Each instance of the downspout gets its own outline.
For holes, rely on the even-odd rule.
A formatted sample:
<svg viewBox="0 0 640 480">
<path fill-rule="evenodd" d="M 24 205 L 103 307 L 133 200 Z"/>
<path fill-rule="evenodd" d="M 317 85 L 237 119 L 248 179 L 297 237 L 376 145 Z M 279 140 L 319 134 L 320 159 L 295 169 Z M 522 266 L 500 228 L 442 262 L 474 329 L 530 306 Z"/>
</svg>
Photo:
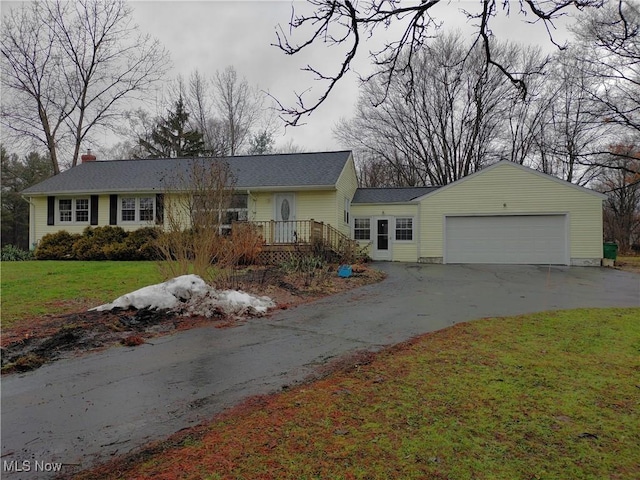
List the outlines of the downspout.
<svg viewBox="0 0 640 480">
<path fill-rule="evenodd" d="M 36 243 L 35 240 L 35 205 L 30 199 L 30 198 L 23 195 L 20 196 L 30 205 L 29 214 L 29 250 L 31 251 L 35 250 Z"/>
<path fill-rule="evenodd" d="M 417 209 L 416 227 L 417 241 L 417 257 L 416 261 L 420 263 L 421 253 L 421 238 L 422 238 L 420 225 L 421 227 L 421 202 L 418 202 Z"/>
</svg>

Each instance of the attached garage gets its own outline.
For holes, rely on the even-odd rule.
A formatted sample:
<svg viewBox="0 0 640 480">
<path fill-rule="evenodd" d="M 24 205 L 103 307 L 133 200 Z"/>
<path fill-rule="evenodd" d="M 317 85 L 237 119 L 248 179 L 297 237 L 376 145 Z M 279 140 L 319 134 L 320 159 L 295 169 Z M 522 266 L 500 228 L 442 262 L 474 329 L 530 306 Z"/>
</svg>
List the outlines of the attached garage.
<svg viewBox="0 0 640 480">
<path fill-rule="evenodd" d="M 449 216 L 445 218 L 445 242 L 444 263 L 530 264 L 569 265 L 568 248 L 567 215 L 560 215 L 511 215 L 489 216 Z"/>
<path fill-rule="evenodd" d="M 443 187 L 392 189 L 357 189 L 352 205 L 353 234 L 363 247 L 368 246 L 370 256 L 375 260 L 415 261 L 429 263 L 469 263 L 599 266 L 602 258 L 602 203 L 604 195 L 508 161 L 502 161 Z M 380 221 L 389 227 L 383 231 L 384 243 L 380 243 Z"/>
<path fill-rule="evenodd" d="M 605 196 L 596 192 L 508 161 L 502 161 L 416 199 L 420 204 L 420 232 L 419 261 L 434 263 L 491 263 L 559 265 L 600 265 L 603 245 L 602 214 L 602 202 Z"/>
</svg>

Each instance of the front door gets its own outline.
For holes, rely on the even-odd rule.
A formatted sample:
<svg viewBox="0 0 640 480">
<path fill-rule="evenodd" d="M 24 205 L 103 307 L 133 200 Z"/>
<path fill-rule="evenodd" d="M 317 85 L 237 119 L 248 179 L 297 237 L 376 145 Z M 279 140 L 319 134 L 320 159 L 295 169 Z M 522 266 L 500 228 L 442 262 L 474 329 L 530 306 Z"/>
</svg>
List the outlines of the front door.
<svg viewBox="0 0 640 480">
<path fill-rule="evenodd" d="M 276 243 L 292 243 L 296 241 L 295 202 L 295 193 L 279 193 L 275 195 L 275 209 L 276 229 L 274 233 Z"/>
<path fill-rule="evenodd" d="M 390 225 L 391 221 L 390 217 L 378 217 L 374 219 L 374 242 L 372 254 L 372 258 L 375 260 L 392 260 L 391 247 Z"/>
</svg>

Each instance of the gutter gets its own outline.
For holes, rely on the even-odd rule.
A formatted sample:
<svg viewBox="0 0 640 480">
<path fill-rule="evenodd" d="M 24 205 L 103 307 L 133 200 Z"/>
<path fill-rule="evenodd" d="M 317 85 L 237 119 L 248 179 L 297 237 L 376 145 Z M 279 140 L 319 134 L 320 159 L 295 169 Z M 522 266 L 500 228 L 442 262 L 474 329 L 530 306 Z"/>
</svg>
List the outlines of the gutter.
<svg viewBox="0 0 640 480">
<path fill-rule="evenodd" d="M 179 192 L 180 190 L 173 191 L 164 189 L 155 189 L 139 190 L 110 188 L 106 189 L 81 191 L 58 191 L 36 192 L 27 192 L 29 195 L 42 197 L 49 196 L 70 196 L 93 195 L 123 194 L 124 193 L 139 195 L 162 193 L 170 193 Z M 284 186 L 236 186 L 232 188 L 237 191 L 250 190 L 261 192 L 316 191 L 336 191 L 336 185 Z"/>
</svg>

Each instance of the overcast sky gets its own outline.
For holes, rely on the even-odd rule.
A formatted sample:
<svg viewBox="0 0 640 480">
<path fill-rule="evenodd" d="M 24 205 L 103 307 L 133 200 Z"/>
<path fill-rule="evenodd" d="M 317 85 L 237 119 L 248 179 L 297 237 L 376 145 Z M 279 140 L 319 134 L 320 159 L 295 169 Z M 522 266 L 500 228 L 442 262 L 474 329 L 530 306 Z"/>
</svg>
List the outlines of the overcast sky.
<svg viewBox="0 0 640 480">
<path fill-rule="evenodd" d="M 222 1 L 212 0 L 190 1 L 140 1 L 131 2 L 135 20 L 142 31 L 159 39 L 172 56 L 173 68 L 168 80 L 181 73 L 186 77 L 196 69 L 208 77 L 230 65 L 252 85 L 270 93 L 287 105 L 294 105 L 294 92 L 301 92 L 310 88 L 319 93 L 323 86 L 309 74 L 299 69 L 308 63 L 324 72 L 336 72 L 345 51 L 324 46 L 289 57 L 271 44 L 276 42 L 276 29 L 279 24 L 287 31 L 293 4 L 297 11 L 308 7 L 305 2 L 285 0 Z M 339 118 L 351 116 L 358 93 L 357 75 L 349 74 L 332 94 L 327 102 L 309 118 L 304 119 L 306 125 L 281 131 L 275 142 L 282 144 L 290 140 L 307 151 L 332 150 L 343 148 L 333 137 L 332 130 Z M 541 25 L 527 25 L 524 18 L 512 12 L 510 19 L 496 18 L 492 25 L 493 31 L 499 38 L 544 45 L 548 49 L 552 48 Z M 481 4 L 480 0 L 450 0 L 437 5 L 431 11 L 433 16 L 444 22 L 446 31 L 460 29 L 462 34 L 471 37 L 473 30 L 461 10 L 477 9 Z M 371 68 L 367 50 L 379 48 L 385 39 L 397 38 L 398 28 L 379 29 L 373 41 L 365 45 L 353 64 L 354 69 L 361 74 L 368 74 Z M 293 42 L 305 40 L 294 32 Z M 14 4 L 2 1 L 2 9 Z M 515 0 L 511 8 L 519 8 Z"/>
<path fill-rule="evenodd" d="M 300 92 L 310 88 L 319 93 L 322 84 L 312 78 L 311 74 L 299 71 L 308 63 L 327 72 L 335 72 L 343 56 L 343 49 L 324 47 L 290 57 L 271 44 L 276 42 L 276 29 L 279 24 L 287 31 L 293 4 L 297 11 L 308 7 L 305 2 L 263 0 L 245 1 L 156 1 L 132 1 L 135 19 L 143 31 L 157 37 L 172 54 L 174 74 L 182 73 L 186 76 L 196 68 L 207 76 L 232 64 L 241 76 L 246 77 L 250 84 L 258 86 L 288 105 L 294 105 L 293 91 Z M 329 100 L 309 118 L 304 120 L 308 125 L 283 130 L 276 143 L 283 143 L 290 139 L 307 151 L 334 150 L 343 147 L 333 138 L 332 129 L 341 117 L 350 117 L 358 94 L 357 76 L 351 73 L 332 94 Z M 539 43 L 550 49 L 545 29 L 540 25 L 529 25 L 513 11 L 510 19 L 496 18 L 492 26 L 494 33 L 502 38 L 529 43 Z M 472 35 L 473 30 L 461 10 L 479 8 L 481 1 L 453 1 L 434 6 L 432 15 L 445 22 L 446 29 L 461 29 L 462 34 Z M 385 39 L 393 36 L 397 29 L 384 30 L 380 29 L 374 39 L 354 62 L 354 69 L 362 74 L 368 74 L 371 68 L 367 50 L 380 47 Z M 303 41 L 302 36 L 293 35 L 293 41 Z"/>
</svg>

